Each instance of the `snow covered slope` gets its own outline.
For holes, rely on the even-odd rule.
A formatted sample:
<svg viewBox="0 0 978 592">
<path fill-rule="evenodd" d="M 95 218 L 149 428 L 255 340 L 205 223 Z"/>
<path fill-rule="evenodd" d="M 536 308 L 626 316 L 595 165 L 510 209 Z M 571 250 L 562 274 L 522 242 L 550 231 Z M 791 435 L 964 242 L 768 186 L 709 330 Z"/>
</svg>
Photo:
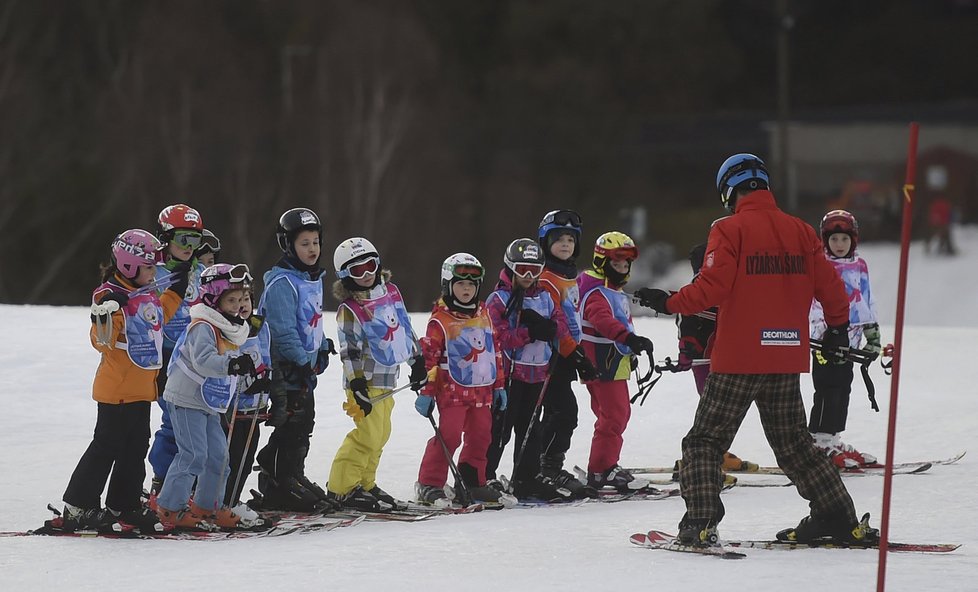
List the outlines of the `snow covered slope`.
<svg viewBox="0 0 978 592">
<path fill-rule="evenodd" d="M 747 551 L 748 559 L 737 563 L 633 548 L 627 535 L 652 528 L 673 531 L 684 510 L 679 498 L 669 500 L 497 512 L 439 518 L 420 524 L 366 523 L 353 528 L 303 536 L 219 542 L 90 540 L 40 537 L 0 538 L 0 590 L 311 590 L 591 590 L 696 588 L 758 591 L 875 589 L 876 551 Z M 897 554 L 889 556 L 888 590 L 973 590 L 978 569 L 978 533 L 976 529 L 978 478 L 977 384 L 978 290 L 973 275 L 978 266 L 978 230 L 966 229 L 957 236 L 965 256 L 943 260 L 914 253 L 896 452 L 896 461 L 946 457 L 966 449 L 972 451 L 958 465 L 936 467 L 924 475 L 895 477 L 890 536 L 895 541 L 956 542 L 965 546 L 949 556 Z M 0 306 L 0 326 L 6 330 L 0 349 L 0 531 L 38 527 L 48 516 L 45 504 L 59 501 L 73 467 L 89 442 L 96 412 L 89 390 L 99 355 L 87 344 L 88 314 L 84 308 Z M 672 464 L 697 404 L 690 374 L 664 376 L 643 407 L 634 407 L 622 457 L 623 465 Z M 728 515 L 721 525 L 721 537 L 766 538 L 807 514 L 806 503 L 788 488 L 737 488 L 723 495 Z M 414 412 L 411 393 L 398 395 L 393 434 L 379 469 L 379 483 L 394 495 L 410 497 L 430 425 Z M 306 473 L 324 483 L 332 457 L 351 424 L 342 411 L 338 368 L 329 368 L 317 391 L 317 423 Z M 872 369 L 882 413 L 872 413 L 857 378 L 852 398 L 846 440 L 882 457 L 885 452 L 889 381 L 876 366 Z M 884 341 L 890 341 L 897 248 L 868 245 L 861 250 L 869 262 L 884 323 Z M 752 410 L 733 446 L 736 454 L 767 465 L 775 462 Z M 883 478 L 867 477 L 846 479 L 859 511 L 870 511 L 878 525 Z M 670 319 L 645 318 L 638 321 L 639 332 L 655 340 L 659 358 L 675 354 L 675 329 Z M 568 464 L 586 464 L 592 421 L 586 390 L 579 388 L 580 422 Z M 417 328 L 425 326 L 426 314 L 412 315 Z M 512 462 L 504 461 L 502 472 L 508 474 Z M 331 319 L 326 334 L 336 332 Z M 807 377 L 802 389 L 812 391 Z"/>
</svg>

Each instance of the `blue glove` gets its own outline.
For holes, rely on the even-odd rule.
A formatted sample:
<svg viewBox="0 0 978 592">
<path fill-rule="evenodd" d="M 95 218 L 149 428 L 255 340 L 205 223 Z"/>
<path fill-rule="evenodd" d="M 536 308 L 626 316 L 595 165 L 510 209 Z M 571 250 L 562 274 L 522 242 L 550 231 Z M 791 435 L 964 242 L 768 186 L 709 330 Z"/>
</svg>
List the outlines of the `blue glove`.
<svg viewBox="0 0 978 592">
<path fill-rule="evenodd" d="M 435 404 L 433 397 L 426 395 L 421 395 L 419 394 L 415 402 L 415 407 L 419 414 L 425 417 L 431 417 Z"/>
<path fill-rule="evenodd" d="M 497 411 L 502 411 L 506 410 L 508 402 L 508 396 L 506 390 L 501 388 L 493 390 L 493 405 Z"/>
</svg>

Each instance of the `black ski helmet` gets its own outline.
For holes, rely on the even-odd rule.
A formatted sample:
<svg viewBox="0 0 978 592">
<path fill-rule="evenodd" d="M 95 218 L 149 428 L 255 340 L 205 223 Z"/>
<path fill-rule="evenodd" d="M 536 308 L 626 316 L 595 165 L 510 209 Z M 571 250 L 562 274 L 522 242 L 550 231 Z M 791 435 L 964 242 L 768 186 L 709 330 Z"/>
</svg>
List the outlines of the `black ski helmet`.
<svg viewBox="0 0 978 592">
<path fill-rule="evenodd" d="M 539 265 L 539 271 L 536 272 L 534 277 L 538 276 L 545 264 L 545 256 L 541 247 L 537 242 L 529 238 L 521 238 L 513 241 L 507 246 L 504 256 L 504 264 L 511 279 L 514 274 L 523 276 L 526 273 L 519 267 L 526 267 L 531 269 Z"/>
<path fill-rule="evenodd" d="M 279 219 L 276 234 L 278 244 L 283 253 L 290 257 L 295 257 L 294 242 L 299 232 L 306 230 L 312 230 L 317 232 L 321 244 L 323 236 L 322 227 L 319 217 L 312 210 L 305 208 L 294 208 L 283 213 Z"/>
</svg>

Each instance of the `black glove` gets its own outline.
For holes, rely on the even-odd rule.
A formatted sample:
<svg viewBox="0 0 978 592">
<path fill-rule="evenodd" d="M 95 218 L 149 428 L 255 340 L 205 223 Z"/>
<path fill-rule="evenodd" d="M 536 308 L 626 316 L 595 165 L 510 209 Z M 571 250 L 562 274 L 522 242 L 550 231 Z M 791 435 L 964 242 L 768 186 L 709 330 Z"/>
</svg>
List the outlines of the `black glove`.
<svg viewBox="0 0 978 592">
<path fill-rule="evenodd" d="M 411 389 L 417 393 L 428 381 L 424 360 L 422 356 L 416 356 L 413 360 L 410 366 L 411 370 L 409 380 L 411 385 Z"/>
<path fill-rule="evenodd" d="M 288 401 L 286 393 L 284 392 L 273 392 L 270 398 L 271 402 L 271 406 L 269 415 L 266 421 L 266 425 L 273 427 L 279 427 L 285 425 L 288 420 L 288 412 L 287 407 Z"/>
<path fill-rule="evenodd" d="M 567 358 L 573 365 L 577 371 L 582 381 L 592 381 L 599 378 L 599 372 L 587 357 L 582 347 L 578 346 Z"/>
<path fill-rule="evenodd" d="M 254 395 L 270 391 L 272 381 L 269 372 L 266 372 L 259 375 L 243 393 L 247 395 Z"/>
<path fill-rule="evenodd" d="M 325 338 L 326 348 L 321 348 L 318 352 L 314 370 L 315 374 L 322 374 L 326 369 L 328 367 L 330 355 L 336 355 L 336 353 L 332 340 Z"/>
<path fill-rule="evenodd" d="M 669 293 L 661 289 L 649 288 L 641 288 L 634 293 L 634 298 L 638 300 L 640 305 L 646 307 L 651 308 L 657 312 L 665 314 L 673 314 L 667 309 L 666 300 L 670 297 Z"/>
<path fill-rule="evenodd" d="M 647 338 L 631 333 L 625 338 L 625 343 L 632 351 L 636 355 L 646 352 L 651 357 L 654 349 L 652 341 Z"/>
<path fill-rule="evenodd" d="M 242 354 L 229 360 L 228 369 L 228 375 L 247 376 L 247 375 L 256 376 L 257 372 L 254 362 L 250 355 Z"/>
<path fill-rule="evenodd" d="M 821 353 L 823 357 L 830 362 L 837 364 L 841 364 L 845 363 L 845 354 L 842 348 L 848 348 L 849 344 L 849 338 L 848 333 L 849 325 L 847 321 L 846 323 L 834 326 L 828 326 L 823 336 Z"/>
<path fill-rule="evenodd" d="M 189 283 L 189 273 L 191 269 L 193 260 L 182 262 L 175 266 L 171 272 L 175 280 L 167 289 L 179 295 L 181 299 L 185 298 Z"/>
<path fill-rule="evenodd" d="M 364 377 L 357 377 L 349 381 L 349 387 L 353 394 L 353 399 L 363 412 L 364 416 L 369 415 L 372 410 L 372 403 L 370 402 L 367 381 Z"/>
<path fill-rule="evenodd" d="M 525 309 L 521 311 L 520 320 L 520 324 L 527 327 L 531 340 L 548 342 L 553 340 L 556 335 L 557 327 L 556 323 L 551 319 L 544 317 L 535 311 L 530 309 Z"/>
</svg>

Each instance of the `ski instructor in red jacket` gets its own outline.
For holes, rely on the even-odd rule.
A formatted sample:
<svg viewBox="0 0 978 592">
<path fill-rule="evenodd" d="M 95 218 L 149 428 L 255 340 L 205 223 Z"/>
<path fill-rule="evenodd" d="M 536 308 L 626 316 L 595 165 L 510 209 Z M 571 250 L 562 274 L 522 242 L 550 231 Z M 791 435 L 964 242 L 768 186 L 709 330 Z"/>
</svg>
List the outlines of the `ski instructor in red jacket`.
<svg viewBox="0 0 978 592">
<path fill-rule="evenodd" d="M 810 513 L 796 527 L 778 532 L 778 539 L 805 542 L 824 538 L 855 544 L 875 543 L 879 533 L 857 518 L 854 504 L 832 462 L 813 447 L 800 390 L 800 373 L 809 371 L 808 314 L 813 297 L 823 304 L 828 328 L 823 341 L 825 356 L 835 363 L 843 361 L 840 347 L 848 345 L 848 300 L 840 277 L 824 256 L 819 236 L 810 225 L 779 210 L 769 187 L 769 176 L 763 161 L 754 155 L 743 153 L 729 157 L 718 170 L 717 185 L 723 205 L 734 214 L 716 221 L 711 228 L 704 263 L 697 280 L 672 295 L 660 289 L 644 288 L 634 294 L 641 304 L 662 313 L 691 315 L 718 305 L 717 326 L 709 376 L 691 429 L 682 442 L 681 488 L 687 511 L 679 525 L 678 543 L 693 546 L 708 546 L 718 543 L 717 525 L 725 513 L 720 497 L 722 453 L 729 448 L 752 401 L 757 405 L 764 431 L 779 465 L 810 504 Z"/>
</svg>

